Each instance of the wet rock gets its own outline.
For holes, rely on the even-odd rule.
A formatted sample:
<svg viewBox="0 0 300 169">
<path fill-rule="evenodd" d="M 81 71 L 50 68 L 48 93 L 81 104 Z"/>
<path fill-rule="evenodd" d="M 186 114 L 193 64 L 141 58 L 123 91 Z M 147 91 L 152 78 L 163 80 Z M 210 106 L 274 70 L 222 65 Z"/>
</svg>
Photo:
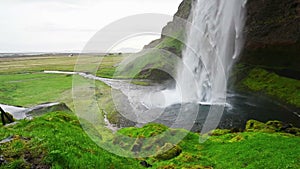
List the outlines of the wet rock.
<svg viewBox="0 0 300 169">
<path fill-rule="evenodd" d="M 156 159 L 161 160 L 168 160 L 176 157 L 180 155 L 182 151 L 182 148 L 177 145 L 174 145 L 170 143 L 166 143 L 164 146 L 159 149 L 156 156 L 155 157 Z"/>
<path fill-rule="evenodd" d="M 292 128 L 288 128 L 284 130 L 284 132 L 298 136 L 300 136 L 300 129 L 299 128 L 291 127 Z"/>
<path fill-rule="evenodd" d="M 276 120 L 274 121 L 269 121 L 266 123 L 267 127 L 276 131 L 281 131 L 281 129 L 283 126 L 283 122 L 281 122 Z"/>
<path fill-rule="evenodd" d="M 7 163 L 7 161 L 5 160 L 3 155 L 0 155 L 0 166 Z"/>
<path fill-rule="evenodd" d="M 146 162 L 148 161 L 141 161 L 140 164 L 145 167 L 148 168 L 152 167 L 152 165 L 148 163 Z"/>
<path fill-rule="evenodd" d="M 8 112 L 2 112 L 1 115 L 1 120 L 3 125 L 9 124 L 14 122 L 15 120 L 13 116 L 13 115 Z"/>
<path fill-rule="evenodd" d="M 47 103 L 43 104 L 30 108 L 31 109 L 27 111 L 26 114 L 30 116 L 39 116 L 47 113 L 59 111 L 71 112 L 71 110 L 67 107 L 65 103 Z"/>
<path fill-rule="evenodd" d="M 0 141 L 0 144 L 4 144 L 10 142 L 14 140 L 20 140 L 29 141 L 30 139 L 31 138 L 27 138 L 22 136 L 17 135 L 14 135 L 10 136 Z"/>
</svg>

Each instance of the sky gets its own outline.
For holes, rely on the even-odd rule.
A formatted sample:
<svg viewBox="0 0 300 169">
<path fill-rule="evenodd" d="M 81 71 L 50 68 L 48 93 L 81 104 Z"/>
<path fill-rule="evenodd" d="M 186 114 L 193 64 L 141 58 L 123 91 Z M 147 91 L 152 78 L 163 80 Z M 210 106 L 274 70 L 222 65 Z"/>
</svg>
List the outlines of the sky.
<svg viewBox="0 0 300 169">
<path fill-rule="evenodd" d="M 176 12 L 179 5 L 182 0 L 0 0 L 0 53 L 27 52 L 60 52 L 81 51 L 92 36 L 104 27 L 113 22 L 122 18 L 133 15 L 147 13 L 153 13 L 166 14 L 171 16 Z M 158 38 L 158 35 L 148 35 L 143 37 L 130 39 L 118 46 L 119 49 L 139 49 L 152 40 Z M 161 26 L 163 28 L 164 22 Z"/>
</svg>

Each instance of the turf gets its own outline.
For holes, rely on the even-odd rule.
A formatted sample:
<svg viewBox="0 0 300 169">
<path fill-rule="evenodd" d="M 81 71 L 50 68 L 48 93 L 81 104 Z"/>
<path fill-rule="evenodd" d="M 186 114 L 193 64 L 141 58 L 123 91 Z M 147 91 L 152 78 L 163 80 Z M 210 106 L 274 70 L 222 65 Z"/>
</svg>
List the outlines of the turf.
<svg viewBox="0 0 300 169">
<path fill-rule="evenodd" d="M 62 75 L 57 75 L 38 73 L 31 74 L 20 74 L 0 75 L 0 103 L 5 104 L 12 105 L 27 106 L 31 106 L 47 102 L 52 102 L 59 101 L 62 96 L 64 92 L 71 89 L 72 85 L 72 76 Z"/>
<path fill-rule="evenodd" d="M 250 71 L 250 72 L 246 78 L 242 81 L 242 84 L 253 91 L 260 92 L 264 94 L 268 95 L 278 100 L 280 100 L 284 101 L 284 102 L 295 106 L 300 107 L 300 82 L 299 80 L 283 77 L 271 72 L 269 72 L 263 69 L 259 68 L 255 68 Z"/>
<path fill-rule="evenodd" d="M 186 137 L 177 145 L 183 150 L 180 154 L 174 158 L 165 160 L 159 159 L 155 156 L 137 159 L 120 157 L 103 150 L 94 143 L 83 131 L 76 117 L 70 113 L 56 112 L 55 112 L 36 118 L 31 121 L 23 120 L 13 126 L 0 127 L 0 140 L 14 135 L 13 141 L 1 144 L 0 152 L 7 161 L 6 165 L 1 165 L 1 168 L 29 168 L 33 166 L 46 166 L 54 168 L 121 168 L 144 168 L 139 163 L 144 160 L 154 168 L 214 168 L 218 169 L 229 168 L 271 168 L 287 168 L 296 169 L 300 167 L 299 145 L 300 137 L 284 133 L 250 132 L 231 133 L 227 131 L 223 132 L 218 131 L 219 134 L 210 137 L 203 143 L 199 143 L 199 134 L 177 129 L 169 129 L 163 125 L 149 124 L 142 128 L 124 128 L 117 133 L 134 138 L 147 138 L 159 135 L 169 130 L 173 137 L 177 133 L 185 133 Z M 101 131 L 98 131 L 100 135 L 106 134 Z M 160 147 L 156 147 L 156 152 L 159 152 Z"/>
</svg>

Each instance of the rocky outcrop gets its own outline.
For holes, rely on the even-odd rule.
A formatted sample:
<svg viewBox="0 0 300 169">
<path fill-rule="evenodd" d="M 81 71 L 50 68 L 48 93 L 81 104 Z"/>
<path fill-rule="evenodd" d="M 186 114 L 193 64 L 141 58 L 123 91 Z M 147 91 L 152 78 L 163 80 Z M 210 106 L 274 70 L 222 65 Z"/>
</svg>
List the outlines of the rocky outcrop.
<svg viewBox="0 0 300 169">
<path fill-rule="evenodd" d="M 258 65 L 271 68 L 283 68 L 293 70 L 300 70 L 300 51 L 299 53 L 300 45 L 300 0 L 248 0 L 247 5 L 247 20 L 245 30 L 246 40 L 244 53 L 242 55 L 240 60 L 242 63 Z"/>
<path fill-rule="evenodd" d="M 298 0 L 248 0 L 247 5 L 247 12 L 246 35 L 247 33 L 246 49 L 253 49 L 264 48 L 269 46 L 278 45 L 282 45 L 284 46 L 299 43 L 300 37 L 300 1 Z"/>
<path fill-rule="evenodd" d="M 162 30 L 161 38 L 153 41 L 149 44 L 144 47 L 145 48 L 154 48 L 164 41 L 163 40 L 167 38 L 168 37 L 164 35 L 184 36 L 186 28 L 186 26 L 184 22 L 184 20 L 187 21 L 189 20 L 190 13 L 192 8 L 192 2 L 195 0 L 183 0 L 173 18 L 173 21 L 169 22 Z M 165 47 L 165 49 L 173 53 L 174 53 L 174 48 L 170 47 Z M 179 52 L 178 55 L 181 55 L 181 52 Z"/>
</svg>

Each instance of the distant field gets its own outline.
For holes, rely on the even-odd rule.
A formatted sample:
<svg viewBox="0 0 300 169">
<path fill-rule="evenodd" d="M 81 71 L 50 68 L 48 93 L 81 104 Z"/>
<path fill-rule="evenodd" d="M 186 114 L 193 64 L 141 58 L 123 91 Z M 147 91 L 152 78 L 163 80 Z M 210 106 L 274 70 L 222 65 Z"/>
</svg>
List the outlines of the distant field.
<svg viewBox="0 0 300 169">
<path fill-rule="evenodd" d="M 77 63 L 78 56 L 69 57 L 67 56 L 55 56 L 28 57 L 4 58 L 0 58 L 0 74 L 22 73 L 35 72 L 40 72 L 46 70 L 74 71 L 75 64 L 81 65 L 89 63 L 100 65 L 96 75 L 103 77 L 112 77 L 115 69 L 115 65 L 121 62 L 124 57 L 122 55 L 100 56 L 83 56 L 80 58 L 87 58 L 85 59 L 81 59 L 79 63 Z M 84 62 L 81 61 L 84 60 Z"/>
<path fill-rule="evenodd" d="M 47 74 L 41 73 L 45 70 L 50 70 L 73 71 L 78 59 L 77 57 L 59 56 L 46 56 L 42 57 L 29 57 L 7 58 L 0 58 L 0 103 L 18 106 L 31 106 L 47 102 L 64 102 L 73 110 L 72 93 L 71 94 L 73 76 L 56 74 Z M 108 77 L 113 76 L 116 64 L 120 62 L 123 58 L 123 57 L 119 55 L 102 57 L 98 56 L 85 56 L 87 60 L 78 64 L 84 64 L 97 61 L 96 63 L 99 64 L 100 68 L 97 72 L 97 76 Z M 112 97 L 108 97 L 111 88 L 98 80 L 96 83 L 96 92 L 99 102 L 104 102 L 107 109 L 112 111 L 113 107 L 110 101 Z"/>
</svg>

